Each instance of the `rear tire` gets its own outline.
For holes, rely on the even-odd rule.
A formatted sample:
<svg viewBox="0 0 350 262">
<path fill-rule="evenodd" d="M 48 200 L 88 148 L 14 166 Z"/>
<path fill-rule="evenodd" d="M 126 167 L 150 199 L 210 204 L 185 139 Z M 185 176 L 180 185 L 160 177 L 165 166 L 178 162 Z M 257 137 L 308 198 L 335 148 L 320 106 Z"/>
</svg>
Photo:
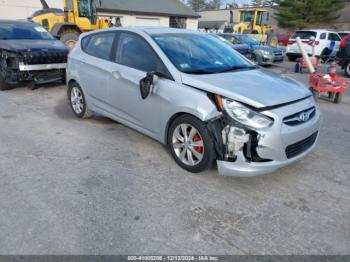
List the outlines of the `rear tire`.
<svg viewBox="0 0 350 262">
<path fill-rule="evenodd" d="M 68 89 L 68 96 L 70 103 L 72 109 L 75 115 L 80 118 L 88 118 L 92 116 L 92 114 L 88 108 L 86 101 L 85 96 L 81 88 L 78 83 L 74 82 L 72 83 L 71 83 Z"/>
<path fill-rule="evenodd" d="M 326 47 L 322 52 L 320 56 L 322 62 L 325 63 L 329 60 L 329 51 Z"/>
<path fill-rule="evenodd" d="M 292 56 L 287 56 L 289 61 L 291 62 L 295 62 L 296 61 L 296 57 Z"/>
<path fill-rule="evenodd" d="M 202 121 L 191 115 L 182 115 L 175 119 L 169 128 L 167 141 L 169 150 L 177 164 L 187 171 L 194 173 L 199 173 L 211 167 L 216 157 L 213 140 L 208 129 Z"/>
</svg>

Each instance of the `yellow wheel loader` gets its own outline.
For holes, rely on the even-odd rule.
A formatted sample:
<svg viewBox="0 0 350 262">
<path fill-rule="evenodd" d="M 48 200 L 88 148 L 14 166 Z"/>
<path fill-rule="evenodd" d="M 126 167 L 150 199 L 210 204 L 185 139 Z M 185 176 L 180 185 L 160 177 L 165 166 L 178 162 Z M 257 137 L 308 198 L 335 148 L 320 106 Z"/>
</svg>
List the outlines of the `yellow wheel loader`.
<svg viewBox="0 0 350 262">
<path fill-rule="evenodd" d="M 268 35 L 272 30 L 272 26 L 268 25 L 269 21 L 269 14 L 267 10 L 260 8 L 247 8 L 238 10 L 238 14 L 237 21 L 239 22 L 234 23 L 233 14 L 232 9 L 230 12 L 231 15 L 229 24 L 225 26 L 224 31 L 226 33 L 251 34 L 255 38 L 265 44 L 273 45 L 277 46 L 277 38 L 269 39 Z"/>
<path fill-rule="evenodd" d="M 65 43 L 69 48 L 73 48 L 80 35 L 83 32 L 99 29 L 107 28 L 111 26 L 111 21 L 107 19 L 101 19 L 97 17 L 95 0 L 64 0 L 64 5 L 63 10 L 49 7 L 45 0 L 40 0 L 43 7 L 43 9 L 35 12 L 31 18 L 35 22 L 40 24 L 55 36 Z"/>
</svg>

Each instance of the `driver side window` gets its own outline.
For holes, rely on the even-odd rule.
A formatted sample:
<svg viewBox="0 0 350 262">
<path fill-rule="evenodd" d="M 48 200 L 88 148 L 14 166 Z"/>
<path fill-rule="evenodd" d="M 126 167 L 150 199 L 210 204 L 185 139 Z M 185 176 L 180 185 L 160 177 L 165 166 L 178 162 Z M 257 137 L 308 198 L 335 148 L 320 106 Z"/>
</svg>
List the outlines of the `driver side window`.
<svg viewBox="0 0 350 262">
<path fill-rule="evenodd" d="M 145 40 L 138 36 L 133 34 L 127 33 L 121 33 L 119 38 L 119 42 L 115 59 L 115 62 L 122 65 L 146 72 L 150 72 L 155 71 L 160 72 L 168 76 L 170 76 L 168 71 L 153 49 L 151 47 Z"/>
</svg>

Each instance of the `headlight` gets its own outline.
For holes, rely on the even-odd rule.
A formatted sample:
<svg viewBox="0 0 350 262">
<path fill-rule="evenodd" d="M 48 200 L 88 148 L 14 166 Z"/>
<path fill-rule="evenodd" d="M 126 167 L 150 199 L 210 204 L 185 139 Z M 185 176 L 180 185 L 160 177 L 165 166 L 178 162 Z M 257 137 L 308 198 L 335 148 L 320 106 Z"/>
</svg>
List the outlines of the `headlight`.
<svg viewBox="0 0 350 262">
<path fill-rule="evenodd" d="M 242 104 L 235 101 L 224 98 L 222 98 L 222 104 L 223 108 L 227 114 L 235 120 L 242 124 L 256 129 L 260 129 L 269 127 L 273 124 L 273 120 L 264 115 L 254 111 L 250 109 Z"/>
<path fill-rule="evenodd" d="M 271 55 L 273 54 L 269 51 L 265 50 L 261 50 L 262 54 L 265 55 Z"/>
</svg>

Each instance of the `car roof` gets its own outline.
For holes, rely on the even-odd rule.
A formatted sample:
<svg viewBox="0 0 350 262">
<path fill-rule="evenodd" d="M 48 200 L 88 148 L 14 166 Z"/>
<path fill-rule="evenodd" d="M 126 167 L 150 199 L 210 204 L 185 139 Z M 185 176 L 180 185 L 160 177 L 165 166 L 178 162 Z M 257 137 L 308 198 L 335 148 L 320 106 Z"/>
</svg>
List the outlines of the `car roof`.
<svg viewBox="0 0 350 262">
<path fill-rule="evenodd" d="M 0 19 L 0 24 L 9 24 L 16 25 L 31 24 L 36 24 L 35 22 L 28 20 L 6 20 Z"/>
<path fill-rule="evenodd" d="M 92 34 L 101 32 L 120 31 L 127 31 L 141 34 L 145 33 L 149 35 L 166 34 L 180 34 L 178 33 L 185 34 L 206 34 L 204 33 L 192 30 L 162 27 L 112 27 L 107 29 L 101 30 L 88 32 L 83 34 L 84 36 Z"/>
<path fill-rule="evenodd" d="M 327 32 L 336 33 L 338 32 L 326 29 L 305 29 L 301 30 L 297 30 L 294 32 Z"/>
</svg>

